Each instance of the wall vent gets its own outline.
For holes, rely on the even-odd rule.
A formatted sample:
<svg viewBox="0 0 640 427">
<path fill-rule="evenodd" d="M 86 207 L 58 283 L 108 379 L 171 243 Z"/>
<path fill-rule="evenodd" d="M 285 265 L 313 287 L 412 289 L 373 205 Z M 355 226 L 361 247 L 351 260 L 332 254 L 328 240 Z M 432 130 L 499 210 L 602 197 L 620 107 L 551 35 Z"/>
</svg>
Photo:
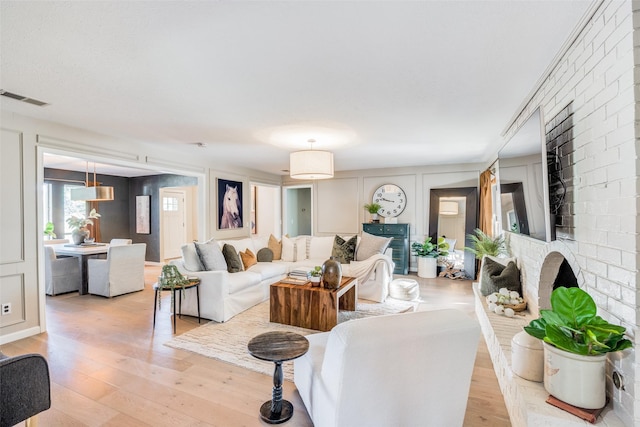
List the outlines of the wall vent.
<svg viewBox="0 0 640 427">
<path fill-rule="evenodd" d="M 0 89 L 0 95 L 20 101 L 28 103 L 33 105 L 40 106 L 44 106 L 49 105 L 48 103 L 31 98 L 13 93 Z"/>
</svg>

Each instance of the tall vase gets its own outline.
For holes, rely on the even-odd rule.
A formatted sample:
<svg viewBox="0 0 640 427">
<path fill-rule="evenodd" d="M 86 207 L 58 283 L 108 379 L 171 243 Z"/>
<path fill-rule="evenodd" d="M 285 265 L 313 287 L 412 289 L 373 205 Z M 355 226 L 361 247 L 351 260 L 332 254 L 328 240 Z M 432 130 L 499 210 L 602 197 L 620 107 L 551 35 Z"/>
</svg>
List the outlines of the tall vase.
<svg viewBox="0 0 640 427">
<path fill-rule="evenodd" d="M 335 257 L 329 257 L 331 258 L 323 263 L 322 270 L 322 284 L 324 288 L 329 289 L 335 289 L 339 288 L 341 282 L 342 276 L 341 266 L 340 262 L 335 259 Z"/>
</svg>

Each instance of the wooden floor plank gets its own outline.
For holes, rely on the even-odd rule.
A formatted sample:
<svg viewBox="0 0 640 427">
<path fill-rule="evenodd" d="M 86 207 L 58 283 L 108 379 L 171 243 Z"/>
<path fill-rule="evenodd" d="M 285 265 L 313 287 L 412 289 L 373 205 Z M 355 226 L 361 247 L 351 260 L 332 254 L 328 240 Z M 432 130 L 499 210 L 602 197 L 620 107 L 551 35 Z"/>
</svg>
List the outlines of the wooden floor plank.
<svg viewBox="0 0 640 427">
<path fill-rule="evenodd" d="M 148 265 L 145 269 L 145 290 L 113 298 L 106 298 L 74 293 L 47 298 L 46 312 L 48 332 L 4 345 L 0 349 L 9 356 L 32 352 L 43 354 L 49 361 L 52 384 L 52 408 L 40 415 L 40 426 L 162 426 L 206 425 L 226 427 L 243 426 L 262 426 L 258 413 L 260 405 L 271 397 L 272 377 L 189 352 L 171 348 L 164 345 L 173 335 L 169 305 L 169 294 L 165 293 L 155 329 L 152 324 L 153 314 L 153 293 L 151 286 L 159 274 L 159 265 Z M 485 426 L 507 427 L 511 425 L 485 343 L 480 341 L 477 353 L 464 423 L 466 427 Z M 422 279 L 412 275 L 420 284 L 421 297 L 430 308 L 454 307 L 473 314 L 474 300 L 469 282 L 443 279 Z M 285 424 L 289 427 L 311 427 L 312 423 L 292 382 L 284 381 L 284 397 L 292 402 L 295 408 L 293 418 Z M 177 333 L 183 333 L 199 326 L 196 318 L 185 316 L 177 321 Z"/>
</svg>

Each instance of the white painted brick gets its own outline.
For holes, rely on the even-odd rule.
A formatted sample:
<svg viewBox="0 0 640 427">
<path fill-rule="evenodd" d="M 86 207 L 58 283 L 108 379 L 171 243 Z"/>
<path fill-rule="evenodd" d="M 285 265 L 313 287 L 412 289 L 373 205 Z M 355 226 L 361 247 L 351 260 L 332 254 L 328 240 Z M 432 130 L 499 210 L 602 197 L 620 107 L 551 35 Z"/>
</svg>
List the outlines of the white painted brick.
<svg viewBox="0 0 640 427">
<path fill-rule="evenodd" d="M 599 169 L 588 168 L 590 169 L 588 172 L 584 173 L 585 183 L 588 186 L 603 184 L 607 182 L 607 169 L 603 167 Z"/>
<path fill-rule="evenodd" d="M 596 288 L 604 294 L 611 296 L 617 299 L 621 299 L 621 288 L 620 284 L 616 283 L 604 278 L 598 277 L 596 283 Z"/>
<path fill-rule="evenodd" d="M 636 233 L 638 230 L 638 226 L 637 222 L 640 221 L 639 217 L 636 215 L 625 215 L 620 217 L 620 232 L 631 233 Z"/>
<path fill-rule="evenodd" d="M 585 270 L 594 274 L 601 277 L 607 277 L 607 264 L 603 262 L 594 259 L 590 259 L 584 267 Z"/>
<path fill-rule="evenodd" d="M 597 259 L 601 261 L 606 263 L 621 266 L 621 251 L 618 249 L 606 247 L 599 246 L 597 249 Z"/>
<path fill-rule="evenodd" d="M 616 117 L 617 113 L 626 108 L 630 106 L 633 106 L 635 102 L 632 91 L 627 91 L 629 92 L 621 93 L 609 102 L 607 103 L 606 107 L 607 117 Z"/>
<path fill-rule="evenodd" d="M 598 246 L 596 245 L 584 242 L 578 242 L 578 252 L 583 256 L 587 257 L 596 258 L 597 254 Z"/>
<path fill-rule="evenodd" d="M 614 115 L 608 117 L 606 116 L 606 107 L 603 111 L 606 118 L 594 124 L 592 128 L 592 137 L 595 139 L 604 136 L 613 132 L 618 128 L 618 124 L 617 117 Z"/>
<path fill-rule="evenodd" d="M 625 43 L 629 45 L 633 44 L 632 30 L 631 17 L 628 15 L 623 18 L 623 20 L 616 25 L 615 29 L 609 36 L 605 41 L 605 52 L 608 53 L 612 51 L 619 43 Z"/>
<path fill-rule="evenodd" d="M 622 321 L 632 323 L 636 321 L 636 316 L 635 309 L 614 299 L 609 299 L 609 307 L 614 316 Z"/>
<path fill-rule="evenodd" d="M 600 215 L 596 217 L 596 223 L 595 228 L 599 230 L 606 231 L 619 231 L 620 227 L 620 217 L 616 215 Z"/>
<path fill-rule="evenodd" d="M 610 165 L 615 164 L 619 164 L 620 158 L 618 149 L 614 148 L 602 151 L 599 155 L 595 156 L 595 160 L 594 167 L 599 168 Z"/>
<path fill-rule="evenodd" d="M 621 251 L 621 266 L 627 269 L 634 271 L 638 270 L 638 253 L 632 252 Z"/>
<path fill-rule="evenodd" d="M 635 129 L 634 124 L 630 123 L 622 126 L 618 126 L 615 130 L 606 135 L 607 146 L 610 147 L 615 146 L 634 139 L 634 131 Z"/>
<path fill-rule="evenodd" d="M 608 268 L 608 279 L 618 282 L 627 286 L 635 286 L 636 281 L 635 272 L 620 267 L 609 265 Z"/>
<path fill-rule="evenodd" d="M 613 203 L 608 204 L 608 208 L 607 213 L 621 215 L 619 216 L 635 215 L 637 211 L 636 206 L 637 200 L 631 197 L 626 198 L 621 198 L 617 200 Z"/>
<path fill-rule="evenodd" d="M 621 300 L 625 301 L 630 304 L 635 305 L 637 302 L 637 291 L 633 289 L 629 288 L 625 286 L 621 286 L 620 289 L 620 296 Z"/>
<path fill-rule="evenodd" d="M 602 92 L 606 87 L 605 75 L 596 76 L 591 74 L 593 80 L 593 84 L 587 88 L 584 92 L 585 100 L 590 100 L 595 97 L 598 93 Z M 597 104 L 600 105 L 602 104 Z"/>
<path fill-rule="evenodd" d="M 615 81 L 605 87 L 605 89 L 596 94 L 594 98 L 595 105 L 604 105 L 608 102 L 612 100 L 617 96 L 618 96 L 619 92 L 618 82 Z"/>
<path fill-rule="evenodd" d="M 623 179 L 634 176 L 632 172 L 636 167 L 636 158 L 622 158 L 615 164 L 610 165 L 605 167 L 607 176 L 609 181 L 614 181 Z"/>
<path fill-rule="evenodd" d="M 626 125 L 633 125 L 635 120 L 635 104 L 630 104 L 632 105 L 628 105 L 617 112 L 618 127 Z"/>
<path fill-rule="evenodd" d="M 610 247 L 618 248 L 622 250 L 630 251 L 634 251 L 636 248 L 636 243 L 637 237 L 635 234 L 627 233 L 612 232 L 608 232 L 607 236 L 608 236 L 607 240 Z"/>
</svg>

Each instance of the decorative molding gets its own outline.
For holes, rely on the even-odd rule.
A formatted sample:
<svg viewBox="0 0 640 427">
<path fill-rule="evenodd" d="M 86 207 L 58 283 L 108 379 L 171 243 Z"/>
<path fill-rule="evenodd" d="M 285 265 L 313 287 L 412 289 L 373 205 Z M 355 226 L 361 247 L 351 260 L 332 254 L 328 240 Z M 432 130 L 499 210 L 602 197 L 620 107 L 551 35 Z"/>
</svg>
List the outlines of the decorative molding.
<svg viewBox="0 0 640 427">
<path fill-rule="evenodd" d="M 10 162 L 16 161 L 18 165 L 17 182 L 19 189 L 19 200 L 18 202 L 20 211 L 19 216 L 20 229 L 19 234 L 20 238 L 19 242 L 12 242 L 12 245 L 20 244 L 19 254 L 16 258 L 8 259 L 0 259 L 0 265 L 2 265 L 25 262 L 25 209 L 24 174 L 24 145 L 23 132 L 15 130 L 3 128 L 0 128 L 3 132 L 7 132 L 15 134 L 17 138 L 17 150 L 18 159 L 11 159 Z M 6 146 L 11 142 L 5 140 L 1 143 Z M 2 203 L 9 203 L 12 201 L 4 199 Z"/>
<path fill-rule="evenodd" d="M 205 174 L 206 171 L 204 167 L 196 166 L 192 164 L 179 162 L 174 162 L 154 157 L 146 156 L 144 161 L 149 165 L 158 166 L 187 172 L 185 171 L 201 174 Z"/>
<path fill-rule="evenodd" d="M 115 159 L 138 162 L 140 161 L 140 156 L 133 153 L 119 151 L 108 148 L 103 148 L 98 146 L 86 145 L 56 138 L 43 135 L 36 135 L 36 141 L 39 146 L 65 150 L 86 155 L 96 155 L 103 156 L 107 158 Z"/>
<path fill-rule="evenodd" d="M 39 334 L 42 332 L 40 326 L 37 326 L 22 330 L 17 332 L 9 334 L 4 335 L 0 335 L 0 345 L 8 344 L 15 341 Z"/>
</svg>

